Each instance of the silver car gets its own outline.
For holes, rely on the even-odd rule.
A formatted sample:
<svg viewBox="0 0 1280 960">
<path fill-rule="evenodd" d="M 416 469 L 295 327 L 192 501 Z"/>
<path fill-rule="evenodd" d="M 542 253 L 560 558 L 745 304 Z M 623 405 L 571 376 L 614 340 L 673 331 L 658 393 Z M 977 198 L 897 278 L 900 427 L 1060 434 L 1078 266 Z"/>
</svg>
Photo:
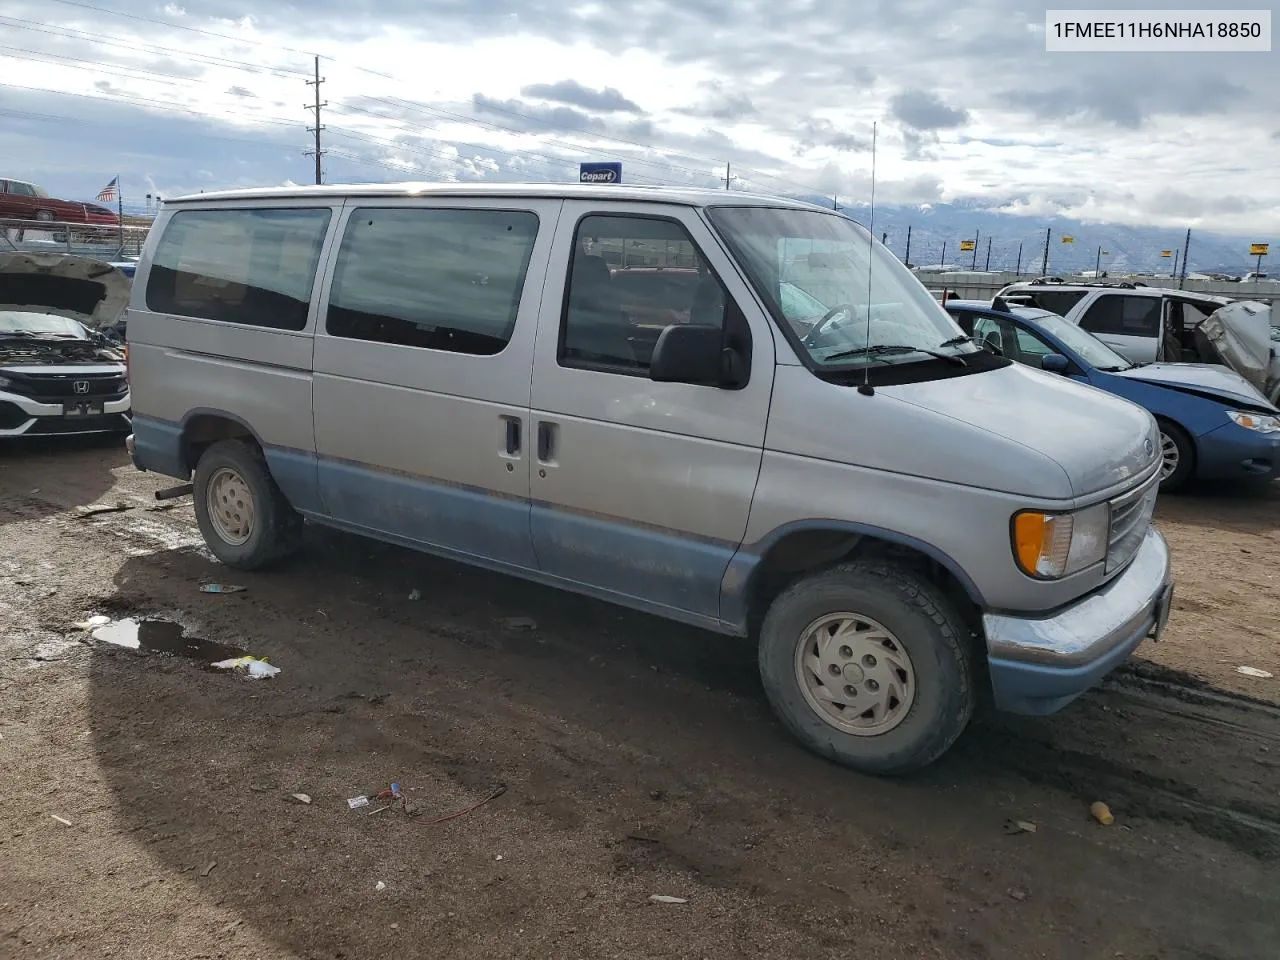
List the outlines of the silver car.
<svg viewBox="0 0 1280 960">
<path fill-rule="evenodd" d="M 1159 476 L 1158 428 L 1149 413 L 1126 401 L 978 349 L 897 258 L 846 216 L 806 204 L 727 192 L 588 185 L 440 185 L 406 184 L 254 190 L 192 196 L 165 203 L 138 265 L 128 325 L 135 416 L 130 448 L 137 467 L 192 482 L 198 522 L 212 554 L 233 567 L 257 568 L 287 553 L 306 519 L 756 641 L 765 690 L 782 721 L 813 751 L 864 771 L 899 774 L 935 761 L 964 731 L 985 682 L 1001 708 L 1034 715 L 1058 711 L 1163 628 L 1172 596 L 1167 546 L 1150 524 Z"/>
</svg>

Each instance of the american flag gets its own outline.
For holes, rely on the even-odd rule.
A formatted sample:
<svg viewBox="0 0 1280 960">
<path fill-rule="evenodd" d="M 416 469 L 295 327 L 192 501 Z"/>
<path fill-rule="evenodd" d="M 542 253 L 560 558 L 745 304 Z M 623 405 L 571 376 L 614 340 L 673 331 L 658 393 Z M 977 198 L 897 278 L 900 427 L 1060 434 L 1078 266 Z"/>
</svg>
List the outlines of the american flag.
<svg viewBox="0 0 1280 960">
<path fill-rule="evenodd" d="M 116 199 L 118 190 L 118 175 L 98 193 L 96 199 L 103 202 L 108 202 Z"/>
</svg>

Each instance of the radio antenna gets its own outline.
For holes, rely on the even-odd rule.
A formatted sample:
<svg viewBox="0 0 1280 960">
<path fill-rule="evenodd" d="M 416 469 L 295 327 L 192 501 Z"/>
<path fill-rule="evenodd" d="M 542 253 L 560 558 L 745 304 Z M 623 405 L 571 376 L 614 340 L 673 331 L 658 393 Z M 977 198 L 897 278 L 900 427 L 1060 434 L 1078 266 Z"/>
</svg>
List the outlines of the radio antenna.
<svg viewBox="0 0 1280 960">
<path fill-rule="evenodd" d="M 871 357 L 869 352 L 870 346 L 872 295 L 873 260 L 876 253 L 875 246 L 875 204 L 876 170 L 877 124 L 873 122 L 870 211 L 867 282 L 866 345 L 868 352 L 865 356 L 863 368 L 864 372 L 863 383 L 858 389 L 861 394 L 867 396 L 874 396 L 874 389 L 869 382 L 869 377 Z"/>
</svg>

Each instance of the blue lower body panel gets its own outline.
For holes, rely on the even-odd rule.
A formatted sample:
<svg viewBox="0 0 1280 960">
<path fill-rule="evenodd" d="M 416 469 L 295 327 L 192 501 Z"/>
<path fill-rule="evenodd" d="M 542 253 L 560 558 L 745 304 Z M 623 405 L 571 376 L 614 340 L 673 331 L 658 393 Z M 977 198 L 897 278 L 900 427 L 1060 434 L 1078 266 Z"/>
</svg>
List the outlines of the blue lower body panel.
<svg viewBox="0 0 1280 960">
<path fill-rule="evenodd" d="M 186 480 L 190 478 L 191 471 L 186 462 L 183 447 L 183 427 L 179 424 L 136 415 L 132 419 L 132 428 L 134 439 L 132 460 L 138 469 Z"/>
</svg>

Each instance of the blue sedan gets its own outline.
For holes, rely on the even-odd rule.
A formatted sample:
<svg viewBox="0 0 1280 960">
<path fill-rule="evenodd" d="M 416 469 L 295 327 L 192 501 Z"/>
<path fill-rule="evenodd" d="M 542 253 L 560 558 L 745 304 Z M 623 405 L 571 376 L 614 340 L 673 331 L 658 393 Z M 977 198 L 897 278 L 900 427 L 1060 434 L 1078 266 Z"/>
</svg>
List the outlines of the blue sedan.
<svg viewBox="0 0 1280 960">
<path fill-rule="evenodd" d="M 1213 479 L 1246 478 L 1272 480 L 1280 471 L 1280 411 L 1245 379 L 1225 366 L 1181 363 L 1133 364 L 1096 338 L 1058 315 L 1040 309 L 1008 306 L 998 298 L 992 305 L 981 301 L 949 300 L 944 305 L 966 333 L 982 346 L 1023 363 L 1066 376 L 1137 403 L 1153 414 L 1159 424 L 1163 458 L 1160 490 L 1172 493 L 1193 478 Z"/>
</svg>

